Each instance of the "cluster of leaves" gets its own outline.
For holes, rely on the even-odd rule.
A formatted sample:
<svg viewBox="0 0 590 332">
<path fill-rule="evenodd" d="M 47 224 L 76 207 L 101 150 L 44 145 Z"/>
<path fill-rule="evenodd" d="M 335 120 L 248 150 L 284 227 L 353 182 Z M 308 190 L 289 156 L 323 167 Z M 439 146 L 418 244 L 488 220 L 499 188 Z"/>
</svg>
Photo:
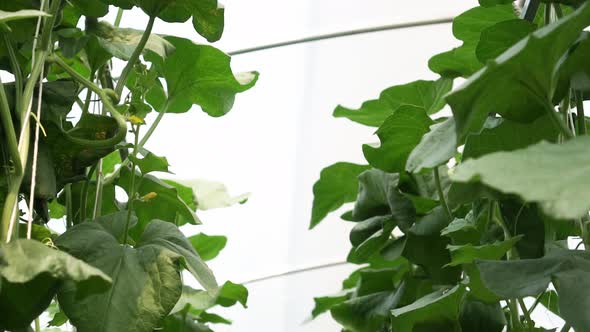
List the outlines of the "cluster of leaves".
<svg viewBox="0 0 590 332">
<path fill-rule="evenodd" d="M 522 20 L 510 1 L 480 0 L 480 5 L 454 18 L 453 33 L 464 45 L 431 58 L 429 68 L 441 77 L 434 81 L 417 81 L 388 88 L 375 100 L 365 102 L 360 109 L 337 108 L 333 114 L 369 126 L 377 127 L 378 145 L 362 145 L 367 165 L 340 162 L 324 169 L 313 188 L 314 198 L 310 228 L 316 227 L 328 214 L 353 201 L 355 207 L 340 218 L 354 223 L 350 236 L 351 249 L 346 260 L 361 266 L 342 283 L 342 293 L 315 299 L 314 318 L 327 311 L 348 332 L 409 331 L 547 331 L 530 317 L 540 303 L 567 322 L 562 330 L 590 331 L 588 278 L 589 252 L 568 246 L 574 241 L 590 249 L 588 231 L 590 200 L 588 166 L 590 147 L 582 101 L 590 97 L 590 38 L 585 30 L 590 24 L 590 3 L 582 1 L 556 1 L 532 2 Z M 449 105 L 453 116 L 445 117 L 444 106 Z M 453 82 L 458 79 L 464 82 L 453 90 Z"/>
<path fill-rule="evenodd" d="M 165 113 L 184 113 L 196 105 L 209 115 L 219 117 L 231 110 L 236 94 L 250 89 L 257 81 L 257 72 L 233 74 L 229 56 L 212 46 L 196 44 L 185 38 L 152 34 L 154 21 L 183 22 L 192 19 L 195 30 L 210 42 L 220 39 L 224 25 L 224 9 L 216 0 L 44 0 L 0 1 L 0 68 L 14 76 L 14 82 L 0 82 L 0 206 L 2 210 L 0 256 L 0 331 L 30 331 L 32 322 L 47 309 L 53 314 L 51 326 L 61 326 L 68 321 L 80 331 L 211 331 L 210 324 L 230 324 L 229 320 L 209 311 L 216 306 L 246 305 L 248 293 L 244 286 L 228 282 L 220 286 L 205 262 L 216 257 L 227 241 L 226 237 L 198 234 L 187 238 L 178 228 L 185 224 L 200 224 L 196 211 L 241 202 L 248 197 L 231 198 L 217 185 L 197 183 L 192 186 L 158 178 L 158 173 L 170 173 L 167 159 L 146 150 L 144 146 Z M 124 11 L 138 6 L 150 19 L 144 31 L 118 27 Z M 188 270 L 204 290 L 193 289 L 183 283 L 182 270 Z M 66 220 L 66 231 L 60 234 L 46 224 L 52 219 Z M 114 25 L 102 19 L 110 9 L 118 8 L 118 18 Z M 113 59 L 121 60 L 124 67 L 116 79 L 111 73 Z M 158 115 L 143 135 L 146 119 L 150 112 Z M 121 201 L 117 189 L 127 194 L 128 199 Z M 207 195 L 207 189 L 216 196 L 194 196 L 200 191 Z M 42 111 L 40 117 L 31 117 L 38 109 Z M 38 142 L 33 138 L 40 127 Z M 22 222 L 32 218 L 32 226 Z M 32 182 L 35 189 L 29 200 Z M 28 213 L 18 210 L 27 206 Z"/>
</svg>

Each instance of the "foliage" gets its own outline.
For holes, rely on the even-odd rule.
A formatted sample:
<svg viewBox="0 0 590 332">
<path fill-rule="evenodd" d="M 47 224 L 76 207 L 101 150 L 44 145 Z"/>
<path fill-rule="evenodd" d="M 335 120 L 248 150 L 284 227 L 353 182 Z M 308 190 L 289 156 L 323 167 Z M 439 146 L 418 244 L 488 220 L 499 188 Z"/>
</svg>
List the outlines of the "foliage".
<svg viewBox="0 0 590 332">
<path fill-rule="evenodd" d="M 245 202 L 248 196 L 230 197 L 222 184 L 200 181 L 192 187 L 159 177 L 170 172 L 168 160 L 144 147 L 166 113 L 184 113 L 197 106 L 213 117 L 225 115 L 233 106 L 236 95 L 253 87 L 259 75 L 255 72 L 233 73 L 229 56 L 210 45 L 201 45 L 180 37 L 152 34 L 155 21 L 184 22 L 191 19 L 195 31 L 210 42 L 220 40 L 224 25 L 224 8 L 215 0 L 187 0 L 173 1 L 151 0 L 19 0 L 0 2 L 0 68 L 13 76 L 12 82 L 0 82 L 0 212 L 0 331 L 26 331 L 44 310 L 51 318 L 52 332 L 69 321 L 78 331 L 211 331 L 215 324 L 231 324 L 229 320 L 210 311 L 216 306 L 246 305 L 248 292 L 244 286 L 227 281 L 220 287 L 206 261 L 216 258 L 228 240 L 223 236 L 210 236 L 202 233 L 186 237 L 178 228 L 184 224 L 200 224 L 196 209 L 218 208 Z M 149 18 L 145 31 L 119 27 L 125 10 L 139 7 Z M 182 274 L 185 269 L 202 285 L 202 290 L 184 285 Z M 114 24 L 103 19 L 110 9 L 118 10 Z M 66 230 L 60 233 L 55 230 L 55 219 L 65 220 Z M 114 73 L 113 59 L 122 60 L 122 71 Z"/>
<path fill-rule="evenodd" d="M 548 331 L 530 318 L 540 303 L 567 322 L 561 331 L 588 331 L 588 252 L 578 247 L 590 248 L 587 166 L 590 148 L 583 102 L 590 95 L 588 34 L 585 30 L 590 24 L 590 3 L 581 1 L 543 1 L 538 12 L 526 12 L 531 21 L 519 18 L 511 1 L 481 1 L 481 5 L 455 17 L 452 32 L 464 45 L 430 58 L 429 68 L 442 77 L 434 81 L 417 81 L 388 88 L 377 99 L 366 102 L 357 111 L 338 106 L 333 115 L 376 128 L 380 144 L 362 146 L 368 166 L 340 162 L 324 169 L 315 185 L 311 227 L 316 227 L 330 213 L 353 201 L 353 210 L 342 215 L 343 219 L 355 224 L 350 233 L 351 249 L 346 261 L 360 265 L 343 283 L 343 290 L 338 294 L 316 298 L 313 318 L 328 311 L 346 332 L 417 331 Z M 467 79 L 452 90 L 453 80 L 459 77 Z M 450 107 L 452 117 L 439 110 Z M 536 298 L 532 307 L 524 298 Z"/>
</svg>

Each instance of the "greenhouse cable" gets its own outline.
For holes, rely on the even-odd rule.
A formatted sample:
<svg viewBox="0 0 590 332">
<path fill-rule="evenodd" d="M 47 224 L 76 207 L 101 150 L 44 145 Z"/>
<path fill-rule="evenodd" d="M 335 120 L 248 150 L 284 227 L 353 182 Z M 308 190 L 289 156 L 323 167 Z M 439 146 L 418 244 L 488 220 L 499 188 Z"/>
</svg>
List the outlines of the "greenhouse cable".
<svg viewBox="0 0 590 332">
<path fill-rule="evenodd" d="M 441 24 L 452 23 L 454 17 L 445 17 L 443 18 L 428 20 L 400 23 L 388 25 L 351 30 L 333 33 L 324 34 L 286 41 L 237 50 L 227 53 L 231 56 L 245 54 L 260 51 L 289 46 L 313 42 L 338 38 L 370 33 L 387 31 L 408 28 L 418 27 Z"/>
<path fill-rule="evenodd" d="M 344 261 L 340 262 L 329 263 L 307 267 L 288 271 L 280 273 L 273 274 L 241 282 L 241 284 L 246 285 L 274 279 L 282 277 L 290 276 L 307 272 L 315 271 L 334 267 L 343 266 L 350 263 Z"/>
</svg>

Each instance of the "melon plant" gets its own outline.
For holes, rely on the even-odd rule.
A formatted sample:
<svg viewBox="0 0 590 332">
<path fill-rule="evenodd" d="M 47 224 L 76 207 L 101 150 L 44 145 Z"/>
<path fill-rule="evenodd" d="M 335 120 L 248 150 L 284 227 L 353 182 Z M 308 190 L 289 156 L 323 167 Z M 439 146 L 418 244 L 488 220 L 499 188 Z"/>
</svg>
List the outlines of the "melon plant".
<svg viewBox="0 0 590 332">
<path fill-rule="evenodd" d="M 342 282 L 342 291 L 337 294 L 315 298 L 314 318 L 328 311 L 346 332 L 477 331 L 590 331 L 590 288 L 587 284 L 590 279 L 590 236 L 588 231 L 590 203 L 590 139 L 587 135 L 588 120 L 584 112 L 584 103 L 590 95 L 590 3 L 583 1 L 526 1 L 523 9 L 506 0 L 480 0 L 479 5 L 457 16 L 453 22 L 453 34 L 463 45 L 432 57 L 427 65 L 438 77 L 433 80 L 419 80 L 385 89 L 377 99 L 365 102 L 359 109 L 338 106 L 333 114 L 376 129 L 378 143 L 362 145 L 366 164 L 339 162 L 324 169 L 313 188 L 314 198 L 310 228 L 316 227 L 328 214 L 352 203 L 352 208 L 340 217 L 353 224 L 347 261 L 359 267 Z M 548 309 L 565 322 L 552 327 L 542 320 Z"/>
<path fill-rule="evenodd" d="M 52 332 L 70 325 L 82 332 L 211 331 L 212 324 L 229 324 L 229 320 L 210 311 L 215 306 L 246 305 L 248 292 L 244 286 L 230 282 L 219 284 L 206 262 L 216 257 L 227 241 L 226 237 L 198 234 L 187 237 L 178 229 L 184 224 L 201 224 L 196 212 L 207 197 L 196 197 L 193 188 L 164 178 L 170 167 L 165 157 L 146 149 L 146 144 L 166 114 L 189 112 L 195 105 L 212 117 L 224 116 L 232 108 L 236 95 L 251 88 L 258 78 L 257 72 L 233 73 L 228 55 L 208 44 L 198 44 L 188 39 L 152 33 L 154 25 L 160 21 L 192 24 L 196 32 L 210 42 L 220 40 L 224 27 L 224 7 L 216 0 L 16 0 L 0 2 L 0 125 L 0 331 L 39 331 L 47 329 L 38 317 L 48 318 Z M 133 15 L 143 11 L 147 23 L 144 30 L 125 28 L 126 12 L 136 7 Z M 201 285 L 196 289 L 189 286 L 189 274 Z M 104 16 L 116 10 L 116 19 L 110 22 Z"/>
</svg>

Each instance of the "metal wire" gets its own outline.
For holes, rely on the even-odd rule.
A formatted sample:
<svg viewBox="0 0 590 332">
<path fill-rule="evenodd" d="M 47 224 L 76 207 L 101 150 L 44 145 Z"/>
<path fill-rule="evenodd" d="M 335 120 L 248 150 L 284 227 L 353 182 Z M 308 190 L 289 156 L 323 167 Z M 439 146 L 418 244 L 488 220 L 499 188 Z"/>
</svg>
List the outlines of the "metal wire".
<svg viewBox="0 0 590 332">
<path fill-rule="evenodd" d="M 325 269 L 334 267 L 343 266 L 349 264 L 348 262 L 336 262 L 324 264 L 308 267 L 297 269 L 275 274 L 270 275 L 253 279 L 242 282 L 240 283 L 246 285 L 260 282 L 278 278 L 288 276 L 299 274 L 307 272 Z"/>
<path fill-rule="evenodd" d="M 363 34 L 386 31 L 408 28 L 425 26 L 452 23 L 454 17 L 446 17 L 437 19 L 409 22 L 359 29 L 313 36 L 265 45 L 233 51 L 228 53 L 230 56 L 245 54 L 260 51 L 283 47 L 306 43 L 332 39 L 356 35 Z"/>
</svg>

